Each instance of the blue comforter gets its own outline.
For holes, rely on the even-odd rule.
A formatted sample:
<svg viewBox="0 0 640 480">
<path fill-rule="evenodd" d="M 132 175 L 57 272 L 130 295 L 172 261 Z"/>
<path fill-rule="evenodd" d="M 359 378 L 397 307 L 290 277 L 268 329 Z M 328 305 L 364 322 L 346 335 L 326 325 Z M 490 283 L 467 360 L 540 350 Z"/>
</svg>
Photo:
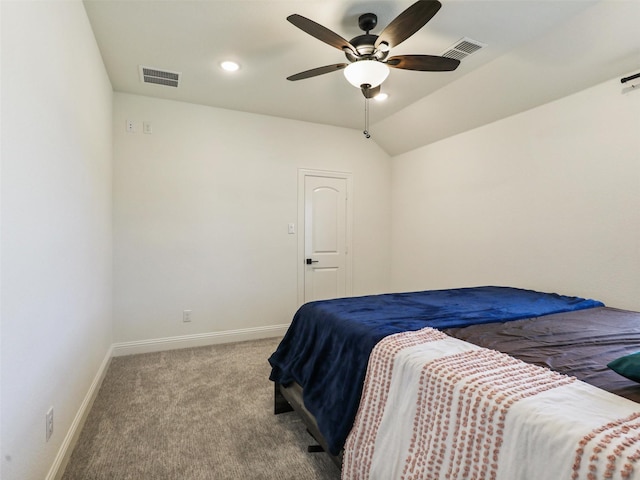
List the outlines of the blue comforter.
<svg viewBox="0 0 640 480">
<path fill-rule="evenodd" d="M 298 382 L 303 388 L 305 406 L 315 417 L 320 431 L 325 438 L 332 454 L 338 455 L 354 422 L 362 390 L 369 356 L 375 344 L 385 336 L 404 331 L 417 330 L 428 326 L 440 329 L 487 323 L 509 321 L 602 306 L 598 301 L 506 287 L 475 287 L 466 288 L 390 294 L 345 298 L 307 303 L 298 310 L 283 340 L 269 359 L 272 369 L 270 379 L 286 386 L 292 382 Z"/>
</svg>

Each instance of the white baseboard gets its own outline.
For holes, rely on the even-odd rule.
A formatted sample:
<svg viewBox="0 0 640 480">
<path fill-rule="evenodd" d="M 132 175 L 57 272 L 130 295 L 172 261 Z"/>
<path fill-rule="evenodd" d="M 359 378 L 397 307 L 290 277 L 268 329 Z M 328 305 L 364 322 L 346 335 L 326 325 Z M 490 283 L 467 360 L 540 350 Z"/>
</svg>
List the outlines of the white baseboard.
<svg viewBox="0 0 640 480">
<path fill-rule="evenodd" d="M 45 480 L 60 480 L 79 437 L 83 426 L 96 397 L 105 375 L 112 357 L 177 349 L 251 340 L 274 337 L 282 337 L 287 331 L 289 324 L 260 327 L 190 335 L 128 342 L 115 343 L 110 347 L 71 425 Z"/>
<path fill-rule="evenodd" d="M 258 327 L 234 330 L 162 338 L 146 340 L 117 343 L 113 344 L 113 356 L 120 356 L 178 349 L 212 345 L 216 344 L 236 342 L 281 336 L 282 338 L 290 324 L 283 324 L 265 327 Z"/>
<path fill-rule="evenodd" d="M 81 404 L 79 409 L 64 439 L 45 480 L 59 480 L 63 475 L 68 462 L 79 437 L 83 426 L 96 397 L 106 373 L 113 354 L 113 347 L 110 347 L 107 352 L 91 385 Z"/>
</svg>

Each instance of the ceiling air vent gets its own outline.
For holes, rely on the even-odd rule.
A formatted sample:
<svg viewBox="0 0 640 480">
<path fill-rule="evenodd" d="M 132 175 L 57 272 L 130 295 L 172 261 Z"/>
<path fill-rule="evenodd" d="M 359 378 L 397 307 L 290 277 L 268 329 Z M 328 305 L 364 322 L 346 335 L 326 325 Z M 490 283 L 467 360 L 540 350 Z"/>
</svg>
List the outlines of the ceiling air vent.
<svg viewBox="0 0 640 480">
<path fill-rule="evenodd" d="M 480 49 L 486 46 L 486 44 L 477 41 L 466 37 L 463 38 L 447 49 L 440 55 L 446 57 L 461 60 L 474 53 Z"/>
<path fill-rule="evenodd" d="M 181 73 L 150 67 L 140 65 L 139 68 L 140 78 L 142 82 L 173 87 L 179 87 L 180 81 Z"/>
</svg>

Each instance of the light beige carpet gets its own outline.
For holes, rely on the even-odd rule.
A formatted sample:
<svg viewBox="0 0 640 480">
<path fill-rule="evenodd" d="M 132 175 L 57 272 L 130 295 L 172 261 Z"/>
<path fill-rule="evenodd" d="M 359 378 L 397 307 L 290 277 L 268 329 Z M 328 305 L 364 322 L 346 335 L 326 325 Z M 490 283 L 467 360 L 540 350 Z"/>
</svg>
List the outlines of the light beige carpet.
<svg viewBox="0 0 640 480">
<path fill-rule="evenodd" d="M 340 478 L 339 470 L 324 453 L 307 453 L 307 446 L 314 443 L 294 413 L 273 415 L 273 384 L 268 379 L 270 369 L 267 359 L 275 349 L 279 338 L 113 358 L 62 480 L 150 480 L 303 479 L 336 480 Z"/>
</svg>

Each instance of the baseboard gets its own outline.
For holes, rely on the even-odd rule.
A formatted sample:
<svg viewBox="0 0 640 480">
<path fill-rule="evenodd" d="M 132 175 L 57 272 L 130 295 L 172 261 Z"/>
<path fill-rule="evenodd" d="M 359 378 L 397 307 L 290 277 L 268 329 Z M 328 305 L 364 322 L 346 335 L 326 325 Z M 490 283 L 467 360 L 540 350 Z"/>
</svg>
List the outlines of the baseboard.
<svg viewBox="0 0 640 480">
<path fill-rule="evenodd" d="M 212 345 L 216 344 L 236 342 L 266 338 L 279 336 L 283 336 L 288 328 L 290 324 L 285 324 L 265 327 L 259 327 L 189 335 L 118 343 L 113 344 L 113 356 L 120 356 L 177 349 Z"/>
<path fill-rule="evenodd" d="M 87 417 L 90 411 L 101 385 L 106 373 L 113 354 L 113 347 L 111 346 L 108 350 L 100 367 L 67 433 L 45 480 L 59 480 L 63 475 L 68 462 L 79 437 Z"/>
<path fill-rule="evenodd" d="M 290 324 L 242 329 L 208 333 L 128 342 L 114 343 L 109 349 L 64 439 L 53 463 L 45 480 L 60 480 L 64 473 L 66 467 L 98 392 L 106 373 L 112 357 L 151 352 L 235 342 L 283 336 Z"/>
</svg>

